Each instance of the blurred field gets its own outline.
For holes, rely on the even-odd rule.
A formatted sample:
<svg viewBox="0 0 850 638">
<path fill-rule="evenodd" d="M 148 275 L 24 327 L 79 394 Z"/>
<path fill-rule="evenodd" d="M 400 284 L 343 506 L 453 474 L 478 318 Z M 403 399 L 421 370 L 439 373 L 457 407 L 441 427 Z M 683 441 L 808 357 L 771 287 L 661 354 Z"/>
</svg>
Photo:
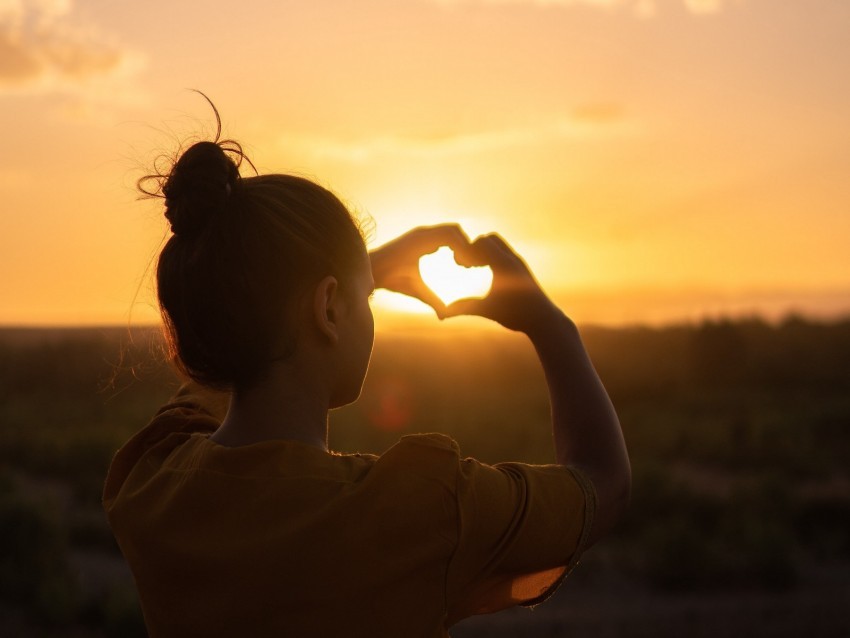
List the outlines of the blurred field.
<svg viewBox="0 0 850 638">
<path fill-rule="evenodd" d="M 632 511 L 615 535 L 591 550 L 551 601 L 533 611 L 513 610 L 462 622 L 451 632 L 456 638 L 516 636 L 640 637 L 691 636 L 849 636 L 850 627 L 850 321 L 818 325 L 793 318 L 774 326 L 755 320 L 652 329 L 585 329 L 585 340 L 620 413 L 633 461 L 635 480 Z M 162 356 L 156 331 L 103 329 L 60 330 L 6 329 L 0 333 L 0 636 L 144 636 L 132 581 L 107 528 L 99 504 L 101 483 L 113 451 L 146 421 L 178 384 Z M 530 346 L 521 337 L 488 331 L 448 331 L 448 335 L 397 333 L 380 335 L 362 400 L 332 415 L 331 444 L 337 450 L 381 452 L 407 432 L 444 431 L 457 438 L 464 452 L 487 461 L 516 460 L 547 463 L 553 459 L 544 381 Z"/>
</svg>

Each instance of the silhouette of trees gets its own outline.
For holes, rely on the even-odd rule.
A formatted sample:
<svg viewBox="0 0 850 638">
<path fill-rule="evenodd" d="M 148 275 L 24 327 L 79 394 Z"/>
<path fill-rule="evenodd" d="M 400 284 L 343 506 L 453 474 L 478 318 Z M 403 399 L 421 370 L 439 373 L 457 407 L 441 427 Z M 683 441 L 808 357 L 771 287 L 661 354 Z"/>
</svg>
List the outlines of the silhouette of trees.
<svg viewBox="0 0 850 638">
<path fill-rule="evenodd" d="M 620 414 L 635 469 L 633 506 L 627 520 L 606 546 L 629 573 L 659 589 L 706 591 L 718 587 L 794 588 L 803 586 L 805 561 L 850 561 L 850 491 L 846 486 L 846 466 L 850 453 L 850 320 L 822 324 L 791 317 L 775 325 L 758 319 L 714 320 L 690 326 L 583 329 L 586 344 Z M 0 544 L 0 603 L 28 610 L 35 622 L 77 623 L 114 636 L 145 635 L 131 580 L 124 578 L 97 592 L 86 591 L 76 576 L 72 558 L 82 550 L 118 560 L 119 555 L 99 506 L 102 481 L 114 451 L 146 421 L 179 384 L 162 356 L 156 331 L 139 331 L 129 343 L 126 330 L 14 331 L 0 331 Z M 405 433 L 440 430 L 456 437 L 464 453 L 492 462 L 517 459 L 543 463 L 553 461 L 547 396 L 540 368 L 528 343 L 519 336 L 470 333 L 461 337 L 379 335 L 362 401 L 332 413 L 331 446 L 342 451 L 382 452 Z M 62 500 L 44 498 L 32 485 L 62 485 Z"/>
</svg>

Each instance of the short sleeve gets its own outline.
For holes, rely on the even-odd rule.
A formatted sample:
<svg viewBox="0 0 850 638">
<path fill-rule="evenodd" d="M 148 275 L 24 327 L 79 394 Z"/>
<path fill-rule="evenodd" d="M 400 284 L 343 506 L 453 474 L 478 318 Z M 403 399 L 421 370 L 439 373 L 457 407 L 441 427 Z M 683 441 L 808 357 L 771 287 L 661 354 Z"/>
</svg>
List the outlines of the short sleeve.
<svg viewBox="0 0 850 638">
<path fill-rule="evenodd" d="M 184 382 L 176 393 L 159 412 L 161 413 L 176 408 L 186 408 L 205 413 L 219 422 L 224 421 L 229 405 L 230 393 L 207 388 L 193 381 Z"/>
<path fill-rule="evenodd" d="M 585 547 L 592 524 L 596 499 L 593 485 L 580 470 L 557 465 L 536 466 L 516 463 L 506 463 L 490 466 L 471 459 L 459 461 L 456 492 L 458 512 L 458 542 L 449 566 L 447 581 L 447 602 L 450 622 L 475 614 L 491 612 L 518 604 L 531 605 L 541 602 L 550 595 L 578 560 Z"/>
<path fill-rule="evenodd" d="M 108 512 L 122 486 L 140 459 L 158 447 L 165 455 L 169 450 L 168 441 L 177 444 L 193 433 L 211 434 L 218 428 L 227 410 L 230 395 L 206 389 L 192 381 L 182 385 L 175 395 L 158 411 L 150 423 L 137 433 L 116 452 L 110 465 L 103 491 L 103 503 Z"/>
</svg>

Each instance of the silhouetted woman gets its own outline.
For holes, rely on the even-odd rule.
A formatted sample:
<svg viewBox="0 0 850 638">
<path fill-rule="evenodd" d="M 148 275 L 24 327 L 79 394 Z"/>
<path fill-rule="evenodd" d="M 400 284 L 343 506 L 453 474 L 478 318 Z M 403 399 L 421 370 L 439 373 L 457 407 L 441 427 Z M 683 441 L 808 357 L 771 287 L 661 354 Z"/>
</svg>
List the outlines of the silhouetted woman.
<svg viewBox="0 0 850 638">
<path fill-rule="evenodd" d="M 332 193 L 306 179 L 287 175 L 239 176 L 240 149 L 235 143 L 215 141 L 191 145 L 159 183 L 173 234 L 162 249 L 157 268 L 158 295 L 167 336 L 179 367 L 191 381 L 114 458 L 105 487 L 104 504 L 115 535 L 134 575 L 150 636 L 439 637 L 461 618 L 545 599 L 583 552 L 612 526 L 629 500 L 630 469 L 617 417 L 571 321 L 547 298 L 520 257 L 496 234 L 470 242 L 458 225 L 418 228 L 370 253 L 351 213 Z M 406 436 L 381 456 L 333 453 L 327 449 L 327 411 L 357 400 L 367 370 L 375 332 L 369 297 L 381 286 L 431 303 L 439 315 L 478 314 L 527 335 L 539 355 L 549 387 L 557 465 L 486 464 L 461 456 L 455 442 L 440 433 Z M 419 280 L 418 259 L 447 244 L 463 265 L 490 265 L 495 278 L 489 297 L 445 306 Z M 228 390 L 224 404 L 205 389 Z"/>
</svg>

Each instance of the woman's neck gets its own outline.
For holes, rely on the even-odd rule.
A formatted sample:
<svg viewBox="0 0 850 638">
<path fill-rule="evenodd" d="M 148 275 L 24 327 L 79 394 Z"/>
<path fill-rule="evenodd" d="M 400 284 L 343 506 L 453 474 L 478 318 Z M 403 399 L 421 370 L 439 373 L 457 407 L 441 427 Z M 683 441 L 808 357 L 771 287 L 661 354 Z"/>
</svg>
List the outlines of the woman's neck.
<svg viewBox="0 0 850 638">
<path fill-rule="evenodd" d="M 236 391 L 232 394 L 228 411 L 222 424 L 209 439 L 226 447 L 237 447 L 270 440 L 291 440 L 307 444 L 327 451 L 329 397 L 325 387 L 316 375 L 291 361 L 275 362 L 260 382 L 248 389 Z"/>
</svg>

